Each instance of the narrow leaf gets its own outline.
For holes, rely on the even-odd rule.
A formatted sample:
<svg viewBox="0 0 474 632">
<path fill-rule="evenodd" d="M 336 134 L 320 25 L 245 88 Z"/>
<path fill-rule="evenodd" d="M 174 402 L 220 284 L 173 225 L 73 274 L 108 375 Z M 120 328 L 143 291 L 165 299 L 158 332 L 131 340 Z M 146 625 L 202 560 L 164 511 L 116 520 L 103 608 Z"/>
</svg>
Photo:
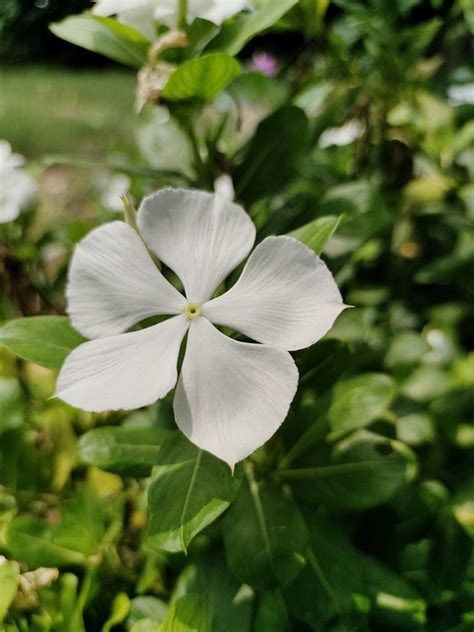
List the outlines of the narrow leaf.
<svg viewBox="0 0 474 632">
<path fill-rule="evenodd" d="M 338 216 L 327 216 L 316 219 L 288 233 L 288 235 L 300 241 L 306 245 L 318 255 L 322 253 L 325 247 L 339 226 L 346 218 L 343 214 Z"/>
</svg>

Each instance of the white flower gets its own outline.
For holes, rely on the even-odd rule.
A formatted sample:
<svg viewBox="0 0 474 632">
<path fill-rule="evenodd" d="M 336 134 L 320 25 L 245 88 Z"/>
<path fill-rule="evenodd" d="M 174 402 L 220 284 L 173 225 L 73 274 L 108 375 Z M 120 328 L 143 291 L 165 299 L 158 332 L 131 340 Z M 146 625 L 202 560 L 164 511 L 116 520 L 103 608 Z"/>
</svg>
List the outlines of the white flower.
<svg viewBox="0 0 474 632">
<path fill-rule="evenodd" d="M 154 264 L 139 234 L 123 222 L 111 222 L 92 231 L 76 248 L 69 271 L 68 309 L 74 327 L 90 340 L 70 352 L 58 376 L 57 395 L 71 405 L 90 411 L 133 409 L 148 405 L 165 396 L 176 384 L 178 354 L 185 335 L 189 334 L 174 401 L 176 424 L 192 442 L 227 462 L 231 467 L 267 441 L 283 422 L 298 385 L 297 367 L 288 351 L 308 347 L 324 335 L 345 306 L 331 273 L 321 259 L 300 242 L 287 236 L 267 237 L 255 248 L 235 285 L 217 298 L 211 298 L 219 286 L 250 252 L 255 239 L 255 226 L 242 208 L 216 194 L 180 189 L 164 189 L 144 199 L 138 212 L 138 225 L 147 247 L 180 278 L 185 290 L 185 297 L 167 281 Z M 167 320 L 140 330 L 125 333 L 132 325 L 157 314 L 173 315 Z M 220 332 L 214 325 L 229 326 L 260 344 L 236 341 Z"/>
<path fill-rule="evenodd" d="M 324 131 L 319 138 L 318 145 L 321 148 L 326 148 L 332 145 L 341 146 L 349 145 L 364 134 L 365 130 L 364 124 L 356 120 L 350 120 L 340 127 L 334 128 L 330 128 Z"/>
<path fill-rule="evenodd" d="M 453 106 L 468 105 L 474 104 L 474 83 L 466 83 L 468 84 L 453 85 L 449 87 L 448 92 L 448 103 Z"/>
<path fill-rule="evenodd" d="M 10 144 L 6 141 L 0 140 L 0 224 L 14 220 L 20 213 L 21 209 L 31 201 L 36 192 L 36 182 L 22 168 L 25 162 L 24 157 L 18 154 L 12 153 Z"/>
<path fill-rule="evenodd" d="M 145 35 L 151 40 L 155 39 L 156 34 L 154 25 L 155 20 L 172 28 L 177 28 L 179 0 L 97 0 L 93 11 L 96 15 L 103 16 L 117 15 L 120 21 L 134 28 Z M 188 0 L 186 17 L 188 24 L 198 17 L 219 25 L 224 21 L 243 10 L 247 5 L 247 0 Z"/>
</svg>

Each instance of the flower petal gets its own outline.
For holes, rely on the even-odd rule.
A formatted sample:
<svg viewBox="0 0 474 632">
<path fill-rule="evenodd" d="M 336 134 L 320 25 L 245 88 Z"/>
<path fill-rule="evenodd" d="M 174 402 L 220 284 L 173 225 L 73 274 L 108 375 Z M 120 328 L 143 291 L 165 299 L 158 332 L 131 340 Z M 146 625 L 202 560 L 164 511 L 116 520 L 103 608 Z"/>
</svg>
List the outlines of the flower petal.
<svg viewBox="0 0 474 632">
<path fill-rule="evenodd" d="M 148 405 L 163 397 L 174 387 L 177 377 L 177 362 L 180 345 L 189 326 L 189 322 L 182 314 L 162 322 L 154 326 L 137 331 L 89 341 L 74 349 L 66 359 L 58 377 L 56 396 L 75 407 L 92 412 L 99 412 L 107 410 L 133 409 Z"/>
<path fill-rule="evenodd" d="M 289 237 L 267 237 L 252 253 L 237 283 L 228 292 L 203 305 L 203 313 L 211 322 L 232 327 L 257 341 L 289 350 L 304 348 L 314 343 L 328 331 L 341 311 L 345 308 L 339 291 L 331 273 L 324 262 L 299 241 Z"/>
<path fill-rule="evenodd" d="M 242 208 L 217 195 L 199 191 L 179 189 L 164 189 L 146 198 L 143 202 L 138 213 L 138 222 L 143 238 L 153 252 L 179 276 L 185 288 L 188 299 L 193 302 L 201 303 L 209 299 L 217 287 L 234 268 L 244 259 L 252 247 L 255 237 L 255 228 L 249 217 Z"/>
<path fill-rule="evenodd" d="M 129 0 L 97 0 L 92 10 L 92 12 L 96 15 L 105 17 L 125 11 L 132 9 L 145 8 L 152 4 L 151 0 L 134 0 L 134 4 Z"/>
<path fill-rule="evenodd" d="M 181 312 L 186 303 L 185 299 L 163 276 L 153 262 L 137 232 L 123 222 L 118 221 L 104 225 L 94 230 L 77 245 L 70 266 L 67 293 L 69 313 L 74 327 L 86 337 L 93 338 L 121 333 L 144 318 L 159 314 L 176 314 Z"/>
<path fill-rule="evenodd" d="M 243 10 L 248 4 L 248 0 L 190 0 L 188 7 L 188 21 L 198 17 L 210 21 L 219 26 L 224 21 Z"/>
<path fill-rule="evenodd" d="M 256 344 L 239 342 L 222 334 L 204 317 L 191 322 L 185 357 L 177 387 L 174 404 L 176 423 L 182 431 L 192 442 L 228 463 L 231 468 L 263 444 L 274 434 L 285 418 L 297 388 L 298 372 L 292 357 L 286 351 Z"/>
</svg>

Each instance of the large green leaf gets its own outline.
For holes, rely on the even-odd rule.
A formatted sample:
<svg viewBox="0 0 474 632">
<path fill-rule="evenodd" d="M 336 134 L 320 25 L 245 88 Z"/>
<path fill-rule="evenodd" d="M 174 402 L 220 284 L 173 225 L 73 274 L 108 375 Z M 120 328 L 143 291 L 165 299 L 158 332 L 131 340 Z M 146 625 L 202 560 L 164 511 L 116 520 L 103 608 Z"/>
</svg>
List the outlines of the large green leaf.
<svg viewBox="0 0 474 632">
<path fill-rule="evenodd" d="M 248 41 L 261 32 L 271 27 L 293 7 L 299 0 L 271 0 L 261 9 L 247 14 L 243 14 L 232 22 L 224 25 L 220 32 L 209 44 L 208 50 L 221 50 L 226 52 L 231 55 L 236 55 L 245 45 Z"/>
<path fill-rule="evenodd" d="M 81 437 L 78 448 L 80 458 L 82 462 L 96 466 L 102 469 L 116 473 L 137 476 L 148 476 L 152 468 L 157 462 L 157 457 L 161 445 L 170 434 L 167 430 L 156 428 L 103 426 L 91 430 Z"/>
<path fill-rule="evenodd" d="M 213 53 L 196 59 L 185 62 L 171 75 L 164 88 L 162 94 L 163 98 L 173 101 L 196 99 L 207 101 L 214 99 L 240 72 L 240 65 L 234 58 L 224 53 Z"/>
<path fill-rule="evenodd" d="M 341 223 L 345 219 L 344 215 L 334 216 L 333 215 L 318 218 L 288 233 L 292 237 L 300 241 L 306 245 L 318 255 L 322 253 L 325 247 Z"/>
<path fill-rule="evenodd" d="M 243 582 L 257 588 L 272 587 L 279 584 L 283 585 L 291 580 L 301 569 L 301 557 L 304 553 L 307 541 L 307 533 L 305 525 L 298 508 L 291 500 L 285 497 L 279 487 L 268 481 L 257 482 L 251 478 L 242 485 L 240 493 L 227 514 L 224 523 L 224 539 L 228 563 L 233 573 Z"/>
<path fill-rule="evenodd" d="M 105 56 L 118 62 L 132 67 L 139 68 L 147 63 L 147 51 L 150 43 L 142 34 L 112 18 L 101 17 L 85 13 L 81 15 L 70 16 L 60 22 L 50 25 L 50 30 L 57 36 L 69 42 Z"/>
<path fill-rule="evenodd" d="M 395 393 L 394 381 L 390 376 L 380 373 L 366 373 L 353 378 L 341 380 L 314 402 L 313 407 L 304 413 L 311 423 L 301 435 L 282 461 L 281 467 L 286 467 L 302 454 L 308 451 L 317 442 L 329 434 L 329 439 L 333 440 L 353 430 L 365 427 L 380 416 L 390 403 Z"/>
<path fill-rule="evenodd" d="M 176 582 L 172 597 L 173 599 L 184 594 L 195 593 L 200 594 L 206 603 L 213 632 L 250 632 L 254 602 L 254 596 L 251 590 L 243 590 L 242 585 L 232 574 L 227 566 L 224 553 L 219 547 L 212 551 L 207 550 L 205 555 L 200 554 L 194 564 L 187 566 L 179 576 Z"/>
<path fill-rule="evenodd" d="M 299 160 L 305 151 L 308 134 L 308 121 L 302 109 L 292 105 L 285 105 L 274 112 L 260 123 L 246 150 L 245 158 L 235 171 L 234 176 L 235 189 L 238 197 L 243 201 L 248 204 L 264 196 L 276 193 L 296 174 Z"/>
<path fill-rule="evenodd" d="M 15 561 L 8 561 L 0 558 L 0 622 L 1 624 L 17 592 L 18 587 L 19 573 L 20 575 L 19 564 Z"/>
<path fill-rule="evenodd" d="M 176 600 L 171 606 L 165 618 L 157 630 L 157 632 L 211 632 L 210 622 L 207 610 L 204 601 L 200 595 L 192 594 L 188 594 Z"/>
<path fill-rule="evenodd" d="M 227 465 L 215 457 L 199 449 L 188 441 L 180 433 L 176 433 L 162 444 L 157 456 L 148 498 L 150 514 L 149 541 L 152 546 L 172 552 L 185 551 L 193 538 L 227 509 L 237 493 L 242 481 L 242 468 L 238 465 L 233 475 Z"/>
<path fill-rule="evenodd" d="M 24 359 L 50 369 L 59 369 L 67 356 L 74 348 L 83 342 L 84 338 L 71 327 L 69 318 L 61 316 L 36 316 L 11 320 L 0 329 L 0 343 L 15 354 Z"/>
<path fill-rule="evenodd" d="M 417 472 L 417 463 L 415 454 L 404 444 L 364 430 L 359 430 L 335 446 L 330 456 L 329 462 L 318 466 L 284 470 L 280 470 L 279 476 L 285 480 L 292 481 L 295 493 L 300 497 L 341 509 L 362 509 L 372 507 L 387 501 L 397 493 L 402 486 L 413 480 Z"/>
<path fill-rule="evenodd" d="M 338 629 L 368 629 L 361 624 L 367 612 L 380 598 L 381 594 L 395 598 L 404 605 L 405 609 L 397 621 L 398 626 L 389 629 L 407 629 L 419 628 L 424 623 L 426 606 L 412 587 L 400 576 L 374 559 L 358 551 L 337 524 L 328 521 L 315 513 L 309 513 L 305 515 L 310 534 L 310 546 L 307 553 L 307 564 L 303 570 L 285 590 L 291 614 L 296 620 L 304 621 L 315 631 Z M 388 623 L 393 623 L 393 609 L 381 605 L 377 614 L 383 630 Z M 350 622 L 354 625 L 340 628 L 335 626 L 336 621 Z M 334 626 L 325 626 L 330 621 Z"/>
</svg>

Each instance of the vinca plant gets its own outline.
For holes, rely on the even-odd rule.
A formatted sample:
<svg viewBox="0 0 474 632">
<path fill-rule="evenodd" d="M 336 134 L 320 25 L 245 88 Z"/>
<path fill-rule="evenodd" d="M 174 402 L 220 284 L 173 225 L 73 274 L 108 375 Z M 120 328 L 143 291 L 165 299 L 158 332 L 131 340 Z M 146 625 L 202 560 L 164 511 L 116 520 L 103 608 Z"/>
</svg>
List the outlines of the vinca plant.
<svg viewBox="0 0 474 632">
<path fill-rule="evenodd" d="M 474 10 L 467 0 L 248 0 L 97 0 L 86 10 L 49 25 L 55 37 L 133 70 L 134 144 L 102 160 L 69 151 L 28 164 L 8 139 L 0 142 L 0 626 L 1 632 L 378 632 L 393 631 L 468 632 L 474 629 L 474 357 L 473 353 L 474 201 L 474 68 L 471 61 Z M 49 178 L 58 169 L 75 169 L 86 179 L 93 211 L 74 210 L 67 196 L 59 219 L 44 204 Z M 106 96 L 106 115 L 114 116 L 114 93 Z"/>
</svg>

